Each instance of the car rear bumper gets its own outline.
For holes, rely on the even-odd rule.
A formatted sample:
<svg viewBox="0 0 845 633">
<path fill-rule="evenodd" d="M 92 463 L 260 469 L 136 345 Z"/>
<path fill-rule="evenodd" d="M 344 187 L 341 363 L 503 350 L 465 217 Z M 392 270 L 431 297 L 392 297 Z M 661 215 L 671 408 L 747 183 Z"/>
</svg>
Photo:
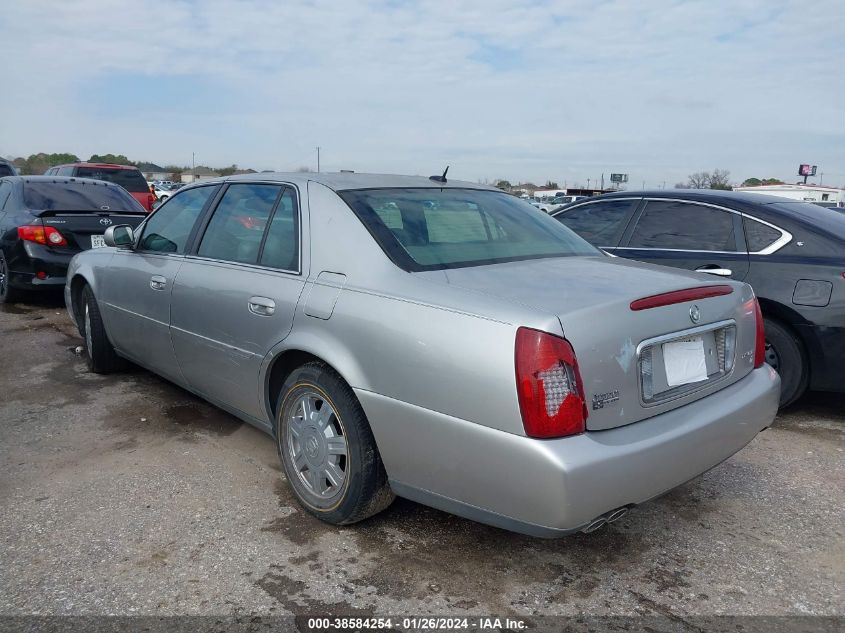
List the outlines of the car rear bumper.
<svg viewBox="0 0 845 633">
<path fill-rule="evenodd" d="M 713 468 L 746 445 L 775 418 L 781 383 L 774 371 L 766 365 L 719 392 L 669 412 L 627 426 L 552 440 L 535 440 L 478 425 L 361 390 L 356 391 L 370 423 L 395 494 L 468 518 L 534 536 L 554 537 L 581 530 L 596 519 L 620 508 L 638 504 L 660 495 Z"/>
<path fill-rule="evenodd" d="M 10 263 L 10 283 L 13 287 L 32 290 L 33 289 L 56 288 L 64 285 L 67 269 L 70 261 L 75 253 L 58 253 L 48 247 L 31 242 L 24 242 L 19 248 L 15 257 Z M 43 279 L 39 279 L 36 275 L 40 271 L 47 276 Z"/>
</svg>

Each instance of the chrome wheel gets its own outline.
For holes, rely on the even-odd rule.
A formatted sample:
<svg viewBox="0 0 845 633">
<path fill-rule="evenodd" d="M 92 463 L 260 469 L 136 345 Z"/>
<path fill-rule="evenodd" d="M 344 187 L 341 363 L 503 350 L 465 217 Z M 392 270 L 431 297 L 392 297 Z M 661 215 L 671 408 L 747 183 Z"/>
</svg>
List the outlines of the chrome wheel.
<svg viewBox="0 0 845 633">
<path fill-rule="evenodd" d="M 91 325 L 89 305 L 86 301 L 84 311 L 84 329 L 86 348 L 86 352 L 90 358 L 93 358 Z"/>
<path fill-rule="evenodd" d="M 288 456 L 299 479 L 309 493 L 322 501 L 330 500 L 343 493 L 347 479 L 348 461 L 348 446 L 342 423 L 336 412 L 322 394 L 310 389 L 299 394 L 291 407 L 287 409 L 288 413 L 286 428 L 286 444 Z"/>
<path fill-rule="evenodd" d="M 6 262 L 4 257 L 0 257 L 0 296 L 5 295 L 7 288 L 8 279 L 7 268 Z"/>
</svg>

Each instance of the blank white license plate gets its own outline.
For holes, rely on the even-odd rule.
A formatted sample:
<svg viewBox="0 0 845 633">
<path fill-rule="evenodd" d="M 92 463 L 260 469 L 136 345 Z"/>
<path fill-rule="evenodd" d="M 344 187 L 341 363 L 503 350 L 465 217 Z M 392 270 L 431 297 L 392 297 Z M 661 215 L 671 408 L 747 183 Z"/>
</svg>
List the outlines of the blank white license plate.
<svg viewBox="0 0 845 633">
<path fill-rule="evenodd" d="M 103 235 L 91 235 L 91 248 L 101 248 L 106 246 Z"/>
<path fill-rule="evenodd" d="M 706 366 L 704 344 L 702 337 L 692 337 L 685 340 L 665 343 L 662 347 L 667 384 L 671 387 L 693 383 L 706 380 L 708 376 Z"/>
</svg>

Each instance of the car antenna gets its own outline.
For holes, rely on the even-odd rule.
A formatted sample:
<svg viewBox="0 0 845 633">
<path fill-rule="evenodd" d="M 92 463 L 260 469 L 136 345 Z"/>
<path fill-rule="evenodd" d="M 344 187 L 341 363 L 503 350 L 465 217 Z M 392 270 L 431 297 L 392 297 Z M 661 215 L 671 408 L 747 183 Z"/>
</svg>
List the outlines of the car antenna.
<svg viewBox="0 0 845 633">
<path fill-rule="evenodd" d="M 446 177 L 449 167 L 448 165 L 441 176 L 435 175 L 429 177 L 430 180 L 437 182 L 446 183 L 447 181 Z"/>
</svg>

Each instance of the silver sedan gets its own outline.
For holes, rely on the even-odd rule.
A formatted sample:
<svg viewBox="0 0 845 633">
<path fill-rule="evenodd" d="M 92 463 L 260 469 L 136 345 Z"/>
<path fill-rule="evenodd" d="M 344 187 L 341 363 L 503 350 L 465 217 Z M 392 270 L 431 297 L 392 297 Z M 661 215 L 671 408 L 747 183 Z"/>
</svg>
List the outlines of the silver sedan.
<svg viewBox="0 0 845 633">
<path fill-rule="evenodd" d="M 539 536 L 591 531 L 719 464 L 770 424 L 778 406 L 779 378 L 764 362 L 761 314 L 749 285 L 605 256 L 552 218 L 508 194 L 480 185 L 433 178 L 346 174 L 258 174 L 208 181 L 179 190 L 138 228 L 111 226 L 104 235 L 105 247 L 81 252 L 70 263 L 65 291 L 68 309 L 84 338 L 88 364 L 94 372 L 116 371 L 128 360 L 157 373 L 272 435 L 290 486 L 304 509 L 329 523 L 351 524 L 384 509 L 397 495 L 496 526 Z"/>
</svg>

